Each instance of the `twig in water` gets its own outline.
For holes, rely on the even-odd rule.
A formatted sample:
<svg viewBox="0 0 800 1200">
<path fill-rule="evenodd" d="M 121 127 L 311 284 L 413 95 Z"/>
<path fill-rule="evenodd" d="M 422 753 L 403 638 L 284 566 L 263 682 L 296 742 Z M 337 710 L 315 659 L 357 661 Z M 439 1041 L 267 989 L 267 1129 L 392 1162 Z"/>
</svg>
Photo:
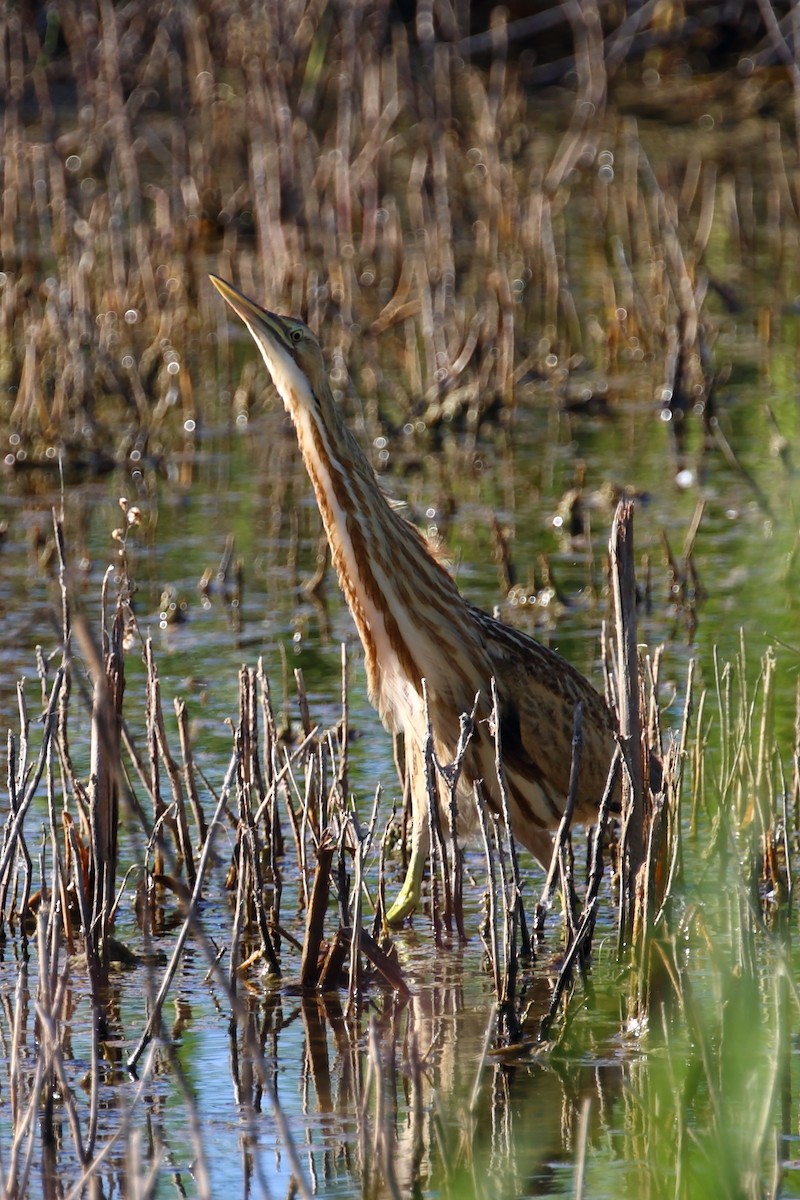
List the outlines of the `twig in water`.
<svg viewBox="0 0 800 1200">
<path fill-rule="evenodd" d="M 435 946 L 443 945 L 443 922 L 439 894 L 439 868 L 440 854 L 444 860 L 444 842 L 439 817 L 439 792 L 437 780 L 433 733 L 429 709 L 427 683 L 423 678 L 422 684 L 426 729 L 422 752 L 422 764 L 428 801 L 427 810 L 429 837 L 430 910 Z M 450 881 L 443 861 L 442 876 L 445 892 L 445 914 L 452 911 L 450 896 Z"/>
<path fill-rule="evenodd" d="M 620 734 L 620 743 L 625 767 L 623 778 L 620 914 L 619 932 L 621 945 L 629 944 L 634 935 L 638 879 L 646 857 L 645 800 L 642 768 L 641 725 L 636 620 L 636 608 L 632 502 L 623 499 L 617 507 L 612 528 L 610 547 L 610 564 L 616 636 L 616 697 Z"/>
<path fill-rule="evenodd" d="M 326 830 L 316 848 L 317 862 L 310 900 L 306 915 L 306 924 L 301 965 L 300 984 L 303 988 L 315 987 L 319 977 L 319 952 L 324 936 L 324 920 L 327 909 L 330 890 L 330 872 L 335 850 L 335 843 L 330 833 Z"/>
<path fill-rule="evenodd" d="M 49 748 L 55 729 L 58 712 L 58 706 L 65 677 L 65 670 L 63 666 L 57 670 L 44 719 L 42 742 L 37 762 L 11 821 L 7 825 L 8 831 L 0 857 L 0 880 L 4 879 L 19 838 L 26 813 L 37 790 L 48 759 Z"/>
<path fill-rule="evenodd" d="M 566 873 L 565 860 L 565 846 L 569 834 L 576 801 L 579 779 L 581 751 L 583 742 L 582 727 L 582 704 L 579 700 L 575 705 L 573 716 L 573 729 L 571 767 L 564 809 L 554 841 L 551 861 L 547 876 L 536 911 L 535 929 L 538 936 L 543 933 L 546 916 L 551 906 L 557 870 L 561 875 L 562 889 L 565 884 Z M 571 912 L 571 898 L 568 892 L 564 890 L 564 904 L 571 935 L 573 933 Z"/>
<path fill-rule="evenodd" d="M 501 725 L 496 681 L 493 677 L 491 683 L 492 705 L 492 723 L 495 746 L 495 770 L 500 796 L 507 850 L 512 871 L 513 893 L 513 901 L 510 906 L 510 922 L 508 932 L 508 957 L 506 969 L 507 978 L 512 975 L 511 960 L 514 960 L 514 975 L 516 968 L 516 935 L 519 930 L 521 945 L 521 952 L 524 957 L 530 958 L 532 952 L 522 898 L 522 884 L 512 827 L 502 759 Z M 513 982 L 511 988 L 513 994 Z"/>
<path fill-rule="evenodd" d="M 489 939 L 488 948 L 493 974 L 496 1000 L 499 1004 L 501 995 L 501 983 L 496 911 L 496 879 L 493 853 L 488 831 L 484 799 L 480 786 L 477 782 L 474 787 L 474 799 L 486 857 L 488 881 L 487 896 L 488 909 L 487 918 Z"/>
<path fill-rule="evenodd" d="M 452 914 L 448 911 L 446 918 L 449 930 L 451 915 L 455 918 L 456 926 L 462 944 L 467 941 L 464 926 L 463 903 L 463 857 L 458 840 L 458 787 L 465 757 L 474 731 L 475 717 L 480 695 L 476 695 L 471 713 L 461 715 L 459 737 L 452 763 L 443 765 L 436 762 L 436 766 L 447 788 L 449 799 L 448 808 L 450 843 L 452 859 L 451 864 L 449 897 L 452 908 Z"/>
<path fill-rule="evenodd" d="M 595 828 L 588 884 L 581 916 L 573 938 L 564 957 L 548 1011 L 540 1024 L 539 1039 L 545 1040 L 559 1007 L 562 997 L 572 978 L 572 970 L 576 961 L 581 965 L 586 962 L 596 919 L 600 886 L 603 874 L 603 854 L 604 834 L 610 811 L 611 801 L 615 791 L 621 758 L 621 752 L 618 744 L 611 762 Z"/>
</svg>

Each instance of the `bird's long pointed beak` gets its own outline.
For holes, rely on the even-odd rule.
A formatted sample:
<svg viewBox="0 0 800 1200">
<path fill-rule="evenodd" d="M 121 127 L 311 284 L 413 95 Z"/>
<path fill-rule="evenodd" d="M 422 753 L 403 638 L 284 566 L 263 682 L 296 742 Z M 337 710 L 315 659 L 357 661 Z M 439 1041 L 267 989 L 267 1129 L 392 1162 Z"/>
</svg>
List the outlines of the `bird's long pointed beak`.
<svg viewBox="0 0 800 1200">
<path fill-rule="evenodd" d="M 213 274 L 209 274 L 210 280 L 221 295 L 247 326 L 257 343 L 261 343 L 265 335 L 269 338 L 278 338 L 282 343 L 285 335 L 280 318 L 275 314 L 267 310 L 245 295 L 228 282 Z"/>
</svg>

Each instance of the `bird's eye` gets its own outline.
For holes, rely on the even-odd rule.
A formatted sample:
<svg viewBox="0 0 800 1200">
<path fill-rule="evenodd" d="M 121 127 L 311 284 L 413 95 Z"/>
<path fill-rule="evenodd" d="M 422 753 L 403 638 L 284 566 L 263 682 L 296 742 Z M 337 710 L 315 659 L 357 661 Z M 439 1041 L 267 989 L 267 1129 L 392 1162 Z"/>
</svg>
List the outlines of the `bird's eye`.
<svg viewBox="0 0 800 1200">
<path fill-rule="evenodd" d="M 302 331 L 296 328 L 290 332 L 290 336 L 291 340 L 295 343 L 299 343 L 302 338 Z"/>
</svg>

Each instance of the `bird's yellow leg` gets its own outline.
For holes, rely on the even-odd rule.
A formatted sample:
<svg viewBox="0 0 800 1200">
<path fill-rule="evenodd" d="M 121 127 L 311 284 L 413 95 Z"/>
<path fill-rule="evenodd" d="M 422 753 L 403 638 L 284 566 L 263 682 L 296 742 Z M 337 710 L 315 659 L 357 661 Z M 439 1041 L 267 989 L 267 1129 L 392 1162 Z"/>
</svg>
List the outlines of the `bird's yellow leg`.
<svg viewBox="0 0 800 1200">
<path fill-rule="evenodd" d="M 386 914 L 386 920 L 389 925 L 398 925 L 414 911 L 419 902 L 425 862 L 428 852 L 429 840 L 427 826 L 424 827 L 423 836 L 418 836 L 416 825 L 412 835 L 412 846 L 411 855 L 405 879 L 397 898 Z"/>
<path fill-rule="evenodd" d="M 389 925 L 398 925 L 415 910 L 419 902 L 425 863 L 429 849 L 429 819 L 427 790 L 425 784 L 424 763 L 415 738 L 405 737 L 406 769 L 410 777 L 412 816 L 411 855 L 404 882 L 397 898 L 386 914 L 386 920 Z"/>
</svg>

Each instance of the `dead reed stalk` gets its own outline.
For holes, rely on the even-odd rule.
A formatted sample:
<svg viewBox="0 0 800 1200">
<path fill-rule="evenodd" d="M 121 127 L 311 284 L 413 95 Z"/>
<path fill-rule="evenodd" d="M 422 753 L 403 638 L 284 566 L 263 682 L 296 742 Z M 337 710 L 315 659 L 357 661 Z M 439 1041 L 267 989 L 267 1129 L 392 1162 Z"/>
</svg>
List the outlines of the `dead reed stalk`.
<svg viewBox="0 0 800 1200">
<path fill-rule="evenodd" d="M 620 937 L 623 945 L 635 938 L 635 918 L 640 881 L 639 876 L 646 857 L 649 804 L 645 795 L 642 765 L 642 736 L 636 618 L 636 587 L 633 542 L 633 504 L 623 500 L 617 509 L 612 527 L 610 550 L 610 566 L 614 604 L 614 621 L 616 648 L 614 661 L 615 705 L 619 720 L 620 746 L 624 765 L 623 780 L 620 912 Z"/>
</svg>

